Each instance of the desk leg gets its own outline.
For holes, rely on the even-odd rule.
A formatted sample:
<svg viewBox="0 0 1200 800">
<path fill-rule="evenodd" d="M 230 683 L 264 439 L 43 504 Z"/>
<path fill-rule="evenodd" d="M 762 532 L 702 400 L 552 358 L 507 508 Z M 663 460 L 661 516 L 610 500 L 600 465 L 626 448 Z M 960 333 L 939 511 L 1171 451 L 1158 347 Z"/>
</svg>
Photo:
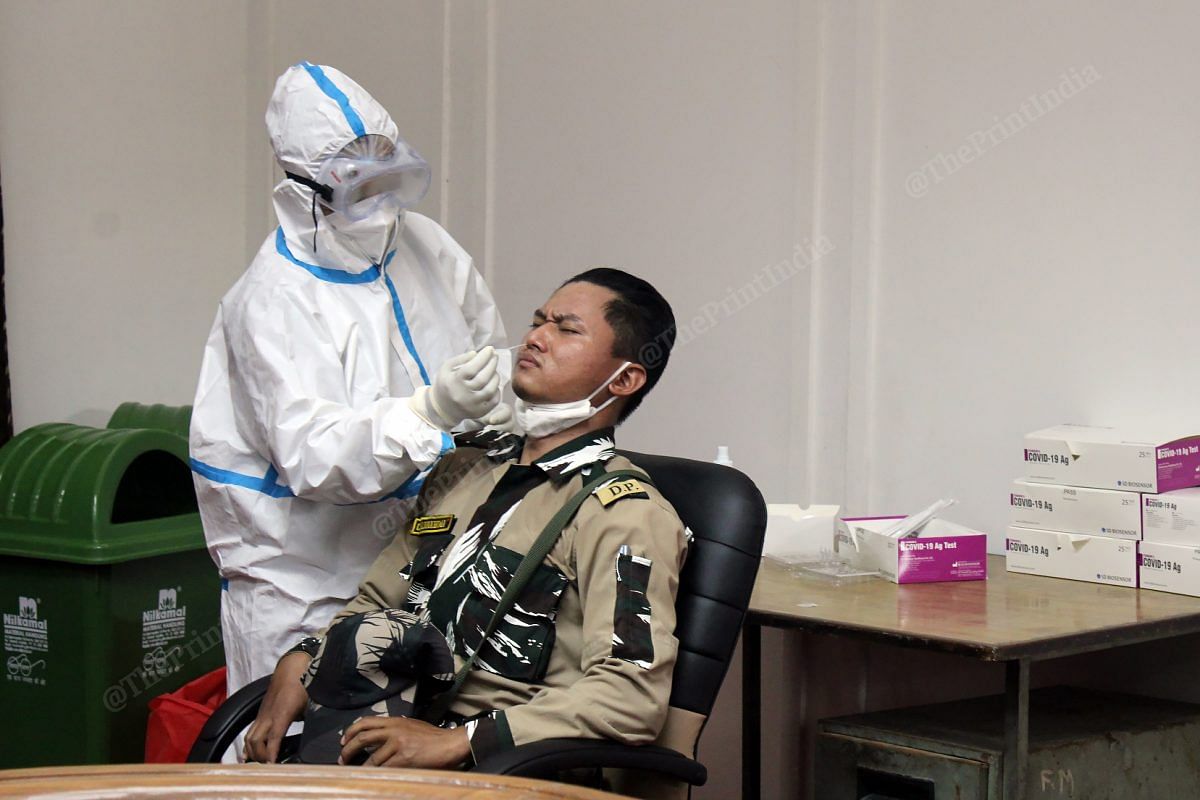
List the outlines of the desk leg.
<svg viewBox="0 0 1200 800">
<path fill-rule="evenodd" d="M 761 789 L 761 627 L 747 621 L 742 632 L 742 800 L 759 800 Z"/>
<path fill-rule="evenodd" d="M 1003 775 L 1005 800 L 1019 800 L 1024 797 L 1028 767 L 1030 662 L 1027 658 L 1006 662 L 1005 717 L 1005 738 Z"/>
</svg>

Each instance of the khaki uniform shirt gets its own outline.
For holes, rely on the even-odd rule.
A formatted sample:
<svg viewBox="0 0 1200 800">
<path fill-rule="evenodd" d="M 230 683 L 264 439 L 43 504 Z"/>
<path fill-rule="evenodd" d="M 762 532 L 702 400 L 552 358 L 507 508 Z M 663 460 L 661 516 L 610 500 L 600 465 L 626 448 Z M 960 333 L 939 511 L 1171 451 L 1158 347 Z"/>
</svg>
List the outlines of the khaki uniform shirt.
<svg viewBox="0 0 1200 800">
<path fill-rule="evenodd" d="M 494 634 L 487 641 L 450 711 L 465 718 L 482 716 L 466 724 L 476 761 L 491 752 L 536 740 L 560 737 L 608 738 L 632 744 L 653 742 L 665 721 L 677 649 L 674 602 L 687 544 L 685 529 L 673 508 L 652 486 L 643 482 L 620 493 L 600 489 L 585 501 Z M 637 467 L 615 453 L 612 428 L 585 434 L 526 466 L 516 464 L 523 443 L 516 436 L 471 435 L 426 478 L 414 512 L 369 570 L 357 596 L 335 619 L 382 608 L 404 608 L 419 614 L 445 634 L 459 667 L 476 649 L 508 580 L 545 525 L 599 468 L 609 472 Z M 376 524 L 377 532 L 388 534 L 386 521 Z"/>
</svg>

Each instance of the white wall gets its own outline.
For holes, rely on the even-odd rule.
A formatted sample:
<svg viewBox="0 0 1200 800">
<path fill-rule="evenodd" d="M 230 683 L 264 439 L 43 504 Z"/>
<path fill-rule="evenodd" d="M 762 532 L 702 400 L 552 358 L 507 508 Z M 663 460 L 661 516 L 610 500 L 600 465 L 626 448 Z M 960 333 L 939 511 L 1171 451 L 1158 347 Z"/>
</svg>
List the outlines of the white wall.
<svg viewBox="0 0 1200 800">
<path fill-rule="evenodd" d="M 4 191 L 7 309 L 15 426 L 20 429 L 49 419 L 101 424 L 122 399 L 187 402 L 193 393 L 201 347 L 220 293 L 244 267 L 248 198 L 246 179 L 246 109 L 247 19 L 237 2 L 203 4 L 6 2 L 0 5 L 0 167 Z M 222 57 L 214 57 L 213 42 L 229 42 Z"/>
<path fill-rule="evenodd" d="M 768 495 L 781 498 L 795 485 L 787 441 L 794 425 L 803 423 L 791 385 L 791 343 L 808 332 L 805 316 L 792 311 L 807 304 L 807 275 L 803 273 L 738 313 L 713 312 L 714 326 L 708 331 L 705 304 L 717 304 L 773 263 L 793 256 L 799 215 L 811 213 L 807 195 L 797 198 L 797 176 L 811 171 L 811 120 L 798 111 L 812 102 L 812 50 L 795 46 L 802 16 L 792 3 L 781 1 L 711 7 L 706 14 L 690 13 L 691 3 L 609 3 L 604 6 L 523 2 L 497 4 L 494 13 L 494 194 L 491 206 L 493 245 L 487 259 L 495 273 L 494 286 L 514 338 L 520 335 L 532 312 L 562 279 L 595 265 L 621 266 L 649 279 L 670 299 L 687 342 L 676 350 L 661 384 L 619 435 L 628 446 L 711 460 L 718 444 L 730 444 L 735 460 L 754 475 Z"/>
<path fill-rule="evenodd" d="M 811 499 L 869 512 L 902 511 L 946 495 L 961 501 L 955 517 L 993 532 L 993 550 L 1001 546 L 1006 483 L 1019 471 L 1020 434 L 1059 421 L 1118 423 L 1154 419 L 1193 429 L 1199 378 L 1185 366 L 1197 328 L 1197 234 L 1200 104 L 1195 89 L 1200 6 L 1181 0 L 1136 7 L 1118 2 L 1003 3 L 765 0 L 749 3 L 570 3 L 470 0 L 317 2 L 116 2 L 0 0 L 0 166 L 4 186 L 9 335 L 16 427 L 60 419 L 97 423 L 122 399 L 189 403 L 214 306 L 272 226 L 269 193 L 275 177 L 261 117 L 276 74 L 301 57 L 340 66 L 378 96 L 437 172 L 423 211 L 441 220 L 475 255 L 496 292 L 514 341 L 528 313 L 564 277 L 599 263 L 623 266 L 652 279 L 673 302 L 684 338 L 660 387 L 621 433 L 624 445 L 707 459 L 723 443 L 771 500 Z M 771 791 L 787 795 L 797 782 L 789 714 L 821 707 L 777 660 L 765 675 L 777 737 L 767 737 Z M 705 740 L 715 784 L 699 796 L 731 796 L 737 785 L 735 681 L 730 683 Z M 890 669 L 863 669 L 850 696 L 879 694 Z M 805 656 L 795 641 L 768 636 L 769 653 Z M 836 672 L 862 660 L 849 648 L 825 664 Z"/>
<path fill-rule="evenodd" d="M 863 196 L 853 211 L 866 219 L 852 240 L 861 255 L 848 265 L 860 288 L 847 302 L 852 316 L 863 323 L 861 350 L 848 362 L 850 409 L 845 430 L 829 432 L 833 443 L 849 442 L 846 499 L 856 511 L 905 511 L 946 495 L 961 501 L 955 517 L 993 532 L 992 550 L 1002 553 L 1008 481 L 1020 473 L 1021 434 L 1056 423 L 1119 424 L 1155 421 L 1187 434 L 1197 429 L 1200 373 L 1189 368 L 1189 342 L 1199 334 L 1200 230 L 1192 222 L 1200 211 L 1200 154 L 1192 135 L 1200 126 L 1200 103 L 1189 79 L 1200 61 L 1194 42 L 1200 31 L 1200 7 L 1184 1 L 1145 7 L 1080 1 L 1059 3 L 867 5 L 856 23 L 854 87 L 874 92 L 864 136 L 824 158 L 864 164 Z M 817 475 L 818 486 L 839 488 Z"/>
</svg>

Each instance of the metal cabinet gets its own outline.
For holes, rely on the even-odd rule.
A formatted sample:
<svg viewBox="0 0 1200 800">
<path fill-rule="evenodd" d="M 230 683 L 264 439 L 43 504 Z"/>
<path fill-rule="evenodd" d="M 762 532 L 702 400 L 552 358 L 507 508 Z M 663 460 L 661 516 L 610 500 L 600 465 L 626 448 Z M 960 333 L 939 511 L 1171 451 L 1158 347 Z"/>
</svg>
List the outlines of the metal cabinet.
<svg viewBox="0 0 1200 800">
<path fill-rule="evenodd" d="M 1024 798 L 1005 798 L 1003 789 L 1004 697 L 998 696 L 822 720 L 819 725 L 816 758 L 816 797 L 826 800 L 1022 800 L 1053 798 L 1078 798 L 1087 800 L 1200 797 L 1200 706 L 1152 698 L 1063 687 L 1031 691 L 1028 768 Z"/>
</svg>

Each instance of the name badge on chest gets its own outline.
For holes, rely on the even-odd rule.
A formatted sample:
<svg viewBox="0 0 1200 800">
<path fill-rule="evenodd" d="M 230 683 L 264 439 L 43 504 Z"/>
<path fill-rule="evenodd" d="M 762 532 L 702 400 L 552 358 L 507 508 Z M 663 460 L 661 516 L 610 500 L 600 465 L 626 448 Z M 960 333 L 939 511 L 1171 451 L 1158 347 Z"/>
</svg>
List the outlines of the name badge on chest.
<svg viewBox="0 0 1200 800">
<path fill-rule="evenodd" d="M 456 517 L 455 515 L 432 515 L 415 517 L 411 525 L 409 533 L 417 536 L 448 533 L 452 530 Z"/>
</svg>

